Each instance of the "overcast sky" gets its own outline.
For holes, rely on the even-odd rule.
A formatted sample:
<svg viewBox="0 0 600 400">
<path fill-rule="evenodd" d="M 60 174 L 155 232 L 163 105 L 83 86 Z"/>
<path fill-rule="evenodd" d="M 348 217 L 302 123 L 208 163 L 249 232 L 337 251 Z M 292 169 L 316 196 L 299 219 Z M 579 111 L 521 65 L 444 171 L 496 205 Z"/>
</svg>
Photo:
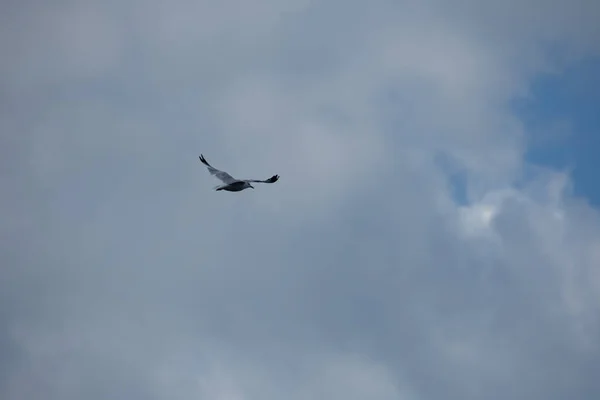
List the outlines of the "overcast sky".
<svg viewBox="0 0 600 400">
<path fill-rule="evenodd" d="M 535 130 L 527 110 L 513 107 L 544 96 L 535 83 L 547 76 L 559 81 L 566 72 L 600 56 L 600 2 L 592 0 L 416 1 L 203 0 L 19 1 L 0 4 L 0 211 L 0 397 L 4 400 L 128 399 L 289 400 L 468 400 L 599 399 L 600 387 L 600 210 L 587 200 L 585 190 L 574 191 L 572 164 L 538 163 L 527 155 L 582 135 L 575 120 L 537 112 Z M 213 165 L 237 177 L 264 179 L 279 173 L 279 182 L 236 193 L 212 191 L 217 182 L 197 160 L 201 152 Z M 600 134 L 598 125 L 585 133 Z"/>
</svg>

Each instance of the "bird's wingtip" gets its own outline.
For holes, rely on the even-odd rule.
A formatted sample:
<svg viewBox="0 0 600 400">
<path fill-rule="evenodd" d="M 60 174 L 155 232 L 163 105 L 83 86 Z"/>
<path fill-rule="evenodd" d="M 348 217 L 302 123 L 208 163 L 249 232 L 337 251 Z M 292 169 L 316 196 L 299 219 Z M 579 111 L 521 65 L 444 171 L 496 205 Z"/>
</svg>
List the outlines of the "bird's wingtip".
<svg viewBox="0 0 600 400">
<path fill-rule="evenodd" d="M 277 175 L 274 175 L 265 182 L 272 183 L 273 183 L 279 180 L 280 176 L 276 174 Z"/>
</svg>

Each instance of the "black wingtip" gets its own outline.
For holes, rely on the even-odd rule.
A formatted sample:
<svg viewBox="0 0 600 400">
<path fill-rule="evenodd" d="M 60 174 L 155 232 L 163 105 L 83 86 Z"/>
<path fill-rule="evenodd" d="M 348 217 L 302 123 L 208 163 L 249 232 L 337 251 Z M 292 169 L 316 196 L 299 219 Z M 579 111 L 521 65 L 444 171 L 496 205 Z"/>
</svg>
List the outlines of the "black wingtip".
<svg viewBox="0 0 600 400">
<path fill-rule="evenodd" d="M 266 181 L 269 183 L 273 183 L 279 180 L 280 176 L 279 175 L 275 175 L 273 176 Z"/>
<path fill-rule="evenodd" d="M 208 163 L 202 154 L 199 157 L 200 161 L 206 165 L 208 165 Z"/>
</svg>

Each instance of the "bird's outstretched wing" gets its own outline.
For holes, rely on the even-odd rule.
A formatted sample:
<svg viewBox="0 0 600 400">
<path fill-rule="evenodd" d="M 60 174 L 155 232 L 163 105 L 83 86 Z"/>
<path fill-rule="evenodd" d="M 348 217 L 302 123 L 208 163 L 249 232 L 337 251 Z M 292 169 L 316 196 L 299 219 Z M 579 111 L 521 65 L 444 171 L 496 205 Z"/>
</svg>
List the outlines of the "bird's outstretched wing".
<svg viewBox="0 0 600 400">
<path fill-rule="evenodd" d="M 246 180 L 247 182 L 256 183 L 273 183 L 279 180 L 279 175 L 275 175 L 270 178 L 265 180 Z"/>
<path fill-rule="evenodd" d="M 226 184 L 230 184 L 239 180 L 237 180 L 227 173 L 223 171 L 221 171 L 211 166 L 206 160 L 203 155 L 200 155 L 199 158 L 202 163 L 207 166 L 208 170 L 211 175 L 215 175 L 216 177 Z"/>
</svg>

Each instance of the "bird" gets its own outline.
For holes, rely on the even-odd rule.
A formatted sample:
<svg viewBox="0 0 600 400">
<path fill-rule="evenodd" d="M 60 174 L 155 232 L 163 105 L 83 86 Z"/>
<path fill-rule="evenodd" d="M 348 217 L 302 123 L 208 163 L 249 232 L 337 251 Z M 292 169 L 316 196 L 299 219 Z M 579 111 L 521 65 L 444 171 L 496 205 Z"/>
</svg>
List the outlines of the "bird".
<svg viewBox="0 0 600 400">
<path fill-rule="evenodd" d="M 207 167 L 210 174 L 215 176 L 225 184 L 219 185 L 214 188 L 217 191 L 225 190 L 231 192 L 238 192 L 248 188 L 254 188 L 251 183 L 273 183 L 279 180 L 280 176 L 278 175 L 274 175 L 270 178 L 265 180 L 257 180 L 245 179 L 247 180 L 236 179 L 226 172 L 216 169 L 208 163 L 202 154 L 199 157 L 200 161 Z"/>
</svg>

